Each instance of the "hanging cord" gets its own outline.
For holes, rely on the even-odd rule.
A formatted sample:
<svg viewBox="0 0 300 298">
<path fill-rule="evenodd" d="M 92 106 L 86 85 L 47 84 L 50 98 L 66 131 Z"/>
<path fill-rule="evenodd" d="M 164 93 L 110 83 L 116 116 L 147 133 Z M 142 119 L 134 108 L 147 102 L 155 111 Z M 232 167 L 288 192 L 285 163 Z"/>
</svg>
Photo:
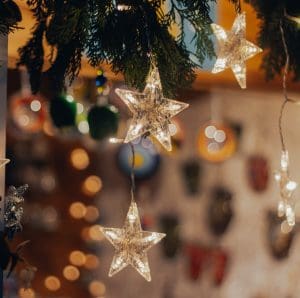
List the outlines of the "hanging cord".
<svg viewBox="0 0 300 298">
<path fill-rule="evenodd" d="M 280 22 L 280 28 L 281 36 L 285 54 L 286 56 L 286 60 L 284 69 L 282 85 L 283 89 L 284 100 L 281 106 L 280 110 L 279 121 L 278 126 L 279 124 L 279 131 L 281 143 L 282 151 L 285 151 L 286 149 L 282 126 L 282 122 L 284 110 L 286 105 L 289 101 L 287 89 L 287 79 L 289 68 L 290 62 L 290 58 L 286 41 L 283 27 L 282 20 Z"/>
<path fill-rule="evenodd" d="M 149 26 L 148 17 L 142 5 L 139 5 L 139 7 L 142 12 L 145 23 L 145 30 L 147 42 L 148 54 L 150 61 L 150 67 L 152 67 L 156 65 L 156 60 L 153 53 L 151 44 L 150 39 L 150 33 Z"/>
<path fill-rule="evenodd" d="M 135 151 L 134 146 L 132 142 L 129 143 L 131 150 L 132 157 L 131 168 L 131 172 L 130 176 L 131 182 L 131 201 L 134 202 L 135 202 L 135 196 L 134 198 L 135 190 L 135 176 L 134 172 L 135 164 Z"/>
<path fill-rule="evenodd" d="M 235 6 L 236 13 L 241 14 L 241 10 L 242 12 L 241 7 L 241 2 L 242 1 L 238 0 Z"/>
</svg>

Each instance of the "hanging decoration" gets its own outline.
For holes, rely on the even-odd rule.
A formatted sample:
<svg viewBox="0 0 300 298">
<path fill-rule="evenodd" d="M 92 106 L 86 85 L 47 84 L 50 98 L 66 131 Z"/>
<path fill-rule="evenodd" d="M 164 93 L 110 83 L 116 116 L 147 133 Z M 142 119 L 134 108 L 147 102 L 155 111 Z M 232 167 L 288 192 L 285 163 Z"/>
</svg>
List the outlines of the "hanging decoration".
<svg viewBox="0 0 300 298">
<path fill-rule="evenodd" d="M 103 106 L 96 105 L 90 109 L 87 120 L 88 120 L 90 136 L 94 139 L 98 140 L 102 140 L 108 137 L 110 137 L 116 134 L 118 129 L 118 125 L 119 117 L 118 110 L 113 106 L 108 105 Z"/>
<path fill-rule="evenodd" d="M 131 182 L 131 201 L 124 225 L 122 229 L 114 228 L 107 228 L 101 227 L 101 231 L 106 238 L 115 248 L 116 252 L 111 265 L 109 273 L 110 277 L 122 270 L 129 265 L 133 266 L 149 283 L 151 280 L 151 276 L 148 262 L 147 251 L 156 244 L 162 240 L 166 235 L 162 233 L 143 231 L 141 225 L 138 209 L 134 198 L 135 186 L 135 177 L 134 173 L 135 163 L 135 153 L 133 145 L 131 143 L 132 155 Z"/>
<path fill-rule="evenodd" d="M 185 252 L 189 260 L 188 264 L 189 268 L 188 267 L 189 278 L 193 281 L 195 281 L 202 277 L 204 273 L 203 271 L 209 269 L 212 274 L 211 278 L 216 286 L 220 286 L 224 280 L 227 273 L 229 260 L 229 256 L 227 252 L 220 248 L 212 247 L 206 247 L 201 245 L 195 244 L 187 244 L 185 248 Z"/>
<path fill-rule="evenodd" d="M 166 236 L 162 244 L 163 246 L 163 250 L 164 254 L 167 258 L 174 259 L 179 253 L 180 249 L 182 245 L 182 242 L 180 238 L 180 225 L 178 216 L 174 214 L 165 214 L 160 217 L 160 225 L 162 226 L 162 230 L 165 232 Z"/>
<path fill-rule="evenodd" d="M 263 156 L 259 154 L 254 154 L 250 156 L 249 156 L 247 160 L 246 168 L 247 172 L 248 183 L 252 190 L 256 192 L 260 193 L 266 190 L 268 186 L 269 178 L 269 163 L 267 159 Z"/>
<path fill-rule="evenodd" d="M 181 102 L 165 98 L 162 91 L 162 87 L 159 72 L 153 61 L 152 61 L 150 70 L 146 81 L 146 85 L 143 93 L 122 89 L 116 89 L 115 91 L 127 106 L 133 115 L 129 129 L 124 142 L 127 143 L 132 141 L 142 136 L 149 134 L 158 140 L 166 150 L 170 151 L 172 150 L 170 125 L 171 125 L 171 118 L 173 117 L 188 107 L 188 104 Z"/>
<path fill-rule="evenodd" d="M 269 211 L 267 215 L 267 238 L 268 246 L 272 255 L 276 259 L 281 260 L 287 258 L 290 252 L 291 247 L 295 236 L 295 230 L 290 227 L 285 220 L 283 223 L 276 213 Z"/>
<path fill-rule="evenodd" d="M 204 159 L 208 161 L 217 163 L 222 162 L 230 158 L 236 152 L 237 146 L 237 141 L 235 133 L 229 125 L 222 124 L 211 122 L 200 128 L 200 131 L 198 137 L 198 152 L 200 156 Z"/>
<path fill-rule="evenodd" d="M 197 195 L 201 189 L 200 179 L 201 181 L 203 174 L 203 169 L 201 165 L 198 160 L 194 159 L 189 159 L 182 164 L 182 174 L 187 194 L 195 197 L 196 193 Z"/>
<path fill-rule="evenodd" d="M 286 106 L 289 101 L 293 102 L 293 100 L 288 98 L 287 87 L 287 77 L 290 65 L 289 63 L 290 59 L 288 48 L 286 43 L 284 30 L 283 25 L 281 20 L 280 27 L 281 38 L 283 44 L 286 57 L 286 62 L 283 75 L 283 90 L 284 100 L 281 106 L 279 118 L 279 132 L 281 144 L 281 155 L 280 170 L 275 172 L 274 177 L 277 182 L 278 182 L 280 190 L 280 199 L 278 205 L 278 216 L 285 218 L 289 226 L 293 227 L 295 224 L 295 206 L 296 200 L 292 197 L 293 193 L 299 184 L 291 179 L 289 172 L 289 156 L 288 151 L 286 148 L 282 127 L 282 123 L 283 113 Z"/>
<path fill-rule="evenodd" d="M 11 0 L 7 0 L 5 1 L 1 1 L 0 4 L 0 35 L 5 35 L 12 31 L 16 29 L 18 29 L 17 23 L 18 23 L 22 20 L 22 16 L 19 8 L 15 2 Z"/>
<path fill-rule="evenodd" d="M 19 232 L 22 230 L 22 226 L 21 222 L 23 213 L 22 205 L 24 201 L 23 195 L 28 188 L 28 185 L 24 185 L 17 188 L 13 186 L 9 187 L 7 195 L 5 197 L 4 224 L 4 231 L 0 233 L 0 247 L 1 255 L 0 266 L 2 270 L 8 270 L 7 277 L 9 277 L 15 268 L 18 263 L 24 263 L 26 267 L 26 270 L 31 272 L 30 277 L 31 279 L 27 278 L 27 285 L 29 286 L 34 277 L 34 273 L 35 273 L 37 269 L 28 263 L 20 254 L 22 250 L 30 241 L 25 241 L 18 245 L 16 251 L 12 252 L 10 248 L 7 240 L 12 240 L 17 232 Z"/>
<path fill-rule="evenodd" d="M 10 160 L 6 158 L 0 158 L 0 168 L 4 167 L 4 166 L 10 162 Z"/>
<path fill-rule="evenodd" d="M 89 110 L 87 118 L 89 129 L 90 136 L 94 139 L 98 140 L 102 140 L 106 138 L 114 136 L 117 133 L 119 121 L 119 115 L 118 110 L 115 106 L 108 104 L 108 96 L 110 88 L 107 83 L 107 79 L 104 75 L 103 70 L 98 70 L 96 79 L 97 97 L 98 103 Z"/>
<path fill-rule="evenodd" d="M 136 178 L 140 180 L 148 179 L 152 177 L 156 174 L 159 169 L 160 163 L 160 156 L 152 143 L 145 145 L 143 143 L 143 139 L 141 138 L 138 143 L 133 144 L 135 152 L 135 164 L 134 173 Z M 129 144 L 122 144 L 118 150 L 117 157 L 118 165 L 124 174 L 130 176 L 131 174 L 131 170 L 132 158 L 131 149 Z"/>
<path fill-rule="evenodd" d="M 61 94 L 61 95 L 55 97 L 51 100 L 49 112 L 54 125 L 58 128 L 60 128 L 75 127 L 77 111 L 77 107 L 76 103 L 71 95 L 65 95 Z"/>
<path fill-rule="evenodd" d="M 9 239 L 12 239 L 14 237 L 15 233 L 21 231 L 22 229 L 21 221 L 23 213 L 22 203 L 24 202 L 24 198 L 23 195 L 28 188 L 28 185 L 25 185 L 18 188 L 16 188 L 13 186 L 9 187 L 8 192 L 5 199 L 5 211 L 4 218 L 6 230 Z"/>
<path fill-rule="evenodd" d="M 233 195 L 229 190 L 223 187 L 218 186 L 213 189 L 208 209 L 208 217 L 207 219 L 210 230 L 215 236 L 222 236 L 227 230 L 234 215 L 232 204 L 232 199 Z"/>
<path fill-rule="evenodd" d="M 101 230 L 105 236 L 115 248 L 116 252 L 110 269 L 109 276 L 112 276 L 120 271 L 129 265 L 132 265 L 149 283 L 151 280 L 150 270 L 146 253 L 149 249 L 160 241 L 166 235 L 161 233 L 142 231 L 138 210 L 136 203 L 132 201 L 125 221 L 123 229 L 109 228 L 101 228 Z"/>
<path fill-rule="evenodd" d="M 27 133 L 37 133 L 41 131 L 46 120 L 47 116 L 47 112 L 45 104 L 45 100 L 41 96 L 28 94 L 23 96 L 13 96 L 10 100 L 10 112 L 14 123 L 17 128 Z"/>
<path fill-rule="evenodd" d="M 280 170 L 275 172 L 274 177 L 278 183 L 280 188 L 280 200 L 278 204 L 278 216 L 281 217 L 285 216 L 290 226 L 295 226 L 295 213 L 294 209 L 295 203 L 292 199 L 292 196 L 298 185 L 298 183 L 290 179 L 289 170 L 289 160 L 288 151 L 284 150 L 286 151 L 282 151 L 281 155 Z"/>
<path fill-rule="evenodd" d="M 220 26 L 216 24 L 211 25 L 218 42 L 219 48 L 218 57 L 213 68 L 212 72 L 215 73 L 221 72 L 228 68 L 231 68 L 239 84 L 242 89 L 246 88 L 246 66 L 245 61 L 249 59 L 257 54 L 263 50 L 258 47 L 250 42 L 245 38 L 246 30 L 246 13 L 238 14 L 230 31 L 226 31 Z"/>
</svg>

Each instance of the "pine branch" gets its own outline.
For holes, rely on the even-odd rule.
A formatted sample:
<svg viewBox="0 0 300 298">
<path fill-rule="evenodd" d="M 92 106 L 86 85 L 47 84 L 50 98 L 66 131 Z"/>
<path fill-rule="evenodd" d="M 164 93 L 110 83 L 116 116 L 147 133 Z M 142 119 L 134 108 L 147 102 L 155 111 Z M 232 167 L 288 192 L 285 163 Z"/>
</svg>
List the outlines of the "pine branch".
<svg viewBox="0 0 300 298">
<path fill-rule="evenodd" d="M 20 10 L 16 4 L 12 1 L 8 1 L 0 0 L 0 35 L 6 35 L 10 32 L 15 31 L 13 30 L 18 29 L 20 28 L 16 25 L 22 20 L 22 18 Z"/>
<path fill-rule="evenodd" d="M 280 34 L 280 22 L 282 22 L 290 58 L 290 70 L 293 72 L 295 81 L 300 79 L 300 32 L 295 23 L 289 20 L 286 16 L 286 14 L 300 14 L 300 3 L 296 1 L 286 0 L 278 0 L 274 1 L 268 0 L 264 1 L 260 0 L 245 0 L 253 6 L 257 13 L 257 16 L 260 21 L 259 44 L 264 50 L 264 55 L 262 67 L 265 71 L 267 79 L 273 79 L 276 74 L 280 74 L 285 64 L 286 59 Z"/>
</svg>

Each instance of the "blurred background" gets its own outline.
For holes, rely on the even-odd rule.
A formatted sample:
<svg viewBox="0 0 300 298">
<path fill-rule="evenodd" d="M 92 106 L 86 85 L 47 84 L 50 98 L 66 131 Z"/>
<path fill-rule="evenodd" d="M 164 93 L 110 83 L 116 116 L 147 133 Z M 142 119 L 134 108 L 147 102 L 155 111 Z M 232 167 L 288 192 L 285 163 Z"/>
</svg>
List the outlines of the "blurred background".
<svg viewBox="0 0 300 298">
<path fill-rule="evenodd" d="M 25 30 L 10 35 L 9 46 L 7 155 L 13 162 L 7 165 L 6 184 L 18 186 L 27 183 L 30 187 L 25 196 L 23 231 L 14 241 L 15 245 L 26 239 L 32 240 L 23 252 L 27 261 L 38 269 L 31 287 L 27 292 L 21 287 L 26 275 L 21 266 L 6 282 L 6 297 L 32 298 L 37 297 L 80 298 L 84 297 L 111 298 L 141 297 L 148 298 L 190 298 L 194 297 L 217 298 L 286 298 L 299 297 L 300 256 L 297 252 L 300 247 L 297 224 L 292 231 L 285 221 L 278 219 L 276 210 L 279 197 L 279 189 L 273 178 L 273 171 L 279 168 L 281 151 L 278 127 L 278 119 L 282 98 L 281 77 L 267 83 L 259 69 L 261 55 L 248 62 L 248 90 L 240 90 L 231 72 L 227 71 L 217 75 L 199 71 L 192 90 L 180 90 L 177 99 L 188 103 L 192 106 L 173 120 L 173 150 L 170 154 L 151 140 L 138 140 L 134 143 L 137 187 L 136 193 L 143 229 L 167 233 L 167 237 L 148 252 L 152 280 L 149 284 L 131 268 L 127 268 L 111 279 L 107 276 L 114 252 L 113 247 L 103 237 L 98 226 L 122 227 L 130 202 L 130 176 L 131 153 L 129 146 L 108 141 L 113 137 L 124 137 L 130 115 L 126 107 L 115 94 L 115 87 L 125 87 L 121 76 L 115 76 L 105 64 L 102 71 L 91 69 L 84 63 L 80 76 L 64 96 L 53 99 L 46 81 L 40 96 L 32 96 L 29 92 L 28 78 L 24 72 L 14 70 L 18 47 L 27 40 L 31 21 L 30 13 L 24 6 L 23 19 Z M 298 134 L 300 105 L 287 106 L 283 127 L 290 156 L 290 173 L 295 181 L 300 181 L 300 175 L 297 170 L 300 163 Z M 226 28 L 230 28 L 236 14 L 226 1 L 213 16 Z M 247 39 L 254 42 L 258 25 L 251 7 L 244 5 L 247 15 Z M 299 87 L 290 83 L 291 98 L 299 97 Z M 300 205 L 296 206 L 296 214 L 300 218 Z M 299 196 L 299 190 L 295 190 L 295 197 Z M 208 69 L 213 61 L 207 61 Z"/>
</svg>

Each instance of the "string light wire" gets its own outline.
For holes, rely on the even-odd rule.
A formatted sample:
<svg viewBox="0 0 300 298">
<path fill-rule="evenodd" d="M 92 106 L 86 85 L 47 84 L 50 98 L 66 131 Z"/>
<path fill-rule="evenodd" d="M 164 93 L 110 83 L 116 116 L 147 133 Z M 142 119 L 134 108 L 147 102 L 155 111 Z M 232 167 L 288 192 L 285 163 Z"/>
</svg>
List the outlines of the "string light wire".
<svg viewBox="0 0 300 298">
<path fill-rule="evenodd" d="M 286 151 L 286 147 L 284 137 L 282 125 L 283 119 L 283 114 L 286 106 L 289 101 L 287 87 L 287 79 L 290 63 L 290 58 L 286 41 L 283 26 L 282 19 L 280 22 L 280 29 L 281 37 L 285 54 L 286 56 L 286 60 L 283 74 L 283 78 L 282 83 L 284 100 L 282 104 L 280 109 L 279 120 L 279 131 L 282 150 L 282 151 Z"/>
</svg>

